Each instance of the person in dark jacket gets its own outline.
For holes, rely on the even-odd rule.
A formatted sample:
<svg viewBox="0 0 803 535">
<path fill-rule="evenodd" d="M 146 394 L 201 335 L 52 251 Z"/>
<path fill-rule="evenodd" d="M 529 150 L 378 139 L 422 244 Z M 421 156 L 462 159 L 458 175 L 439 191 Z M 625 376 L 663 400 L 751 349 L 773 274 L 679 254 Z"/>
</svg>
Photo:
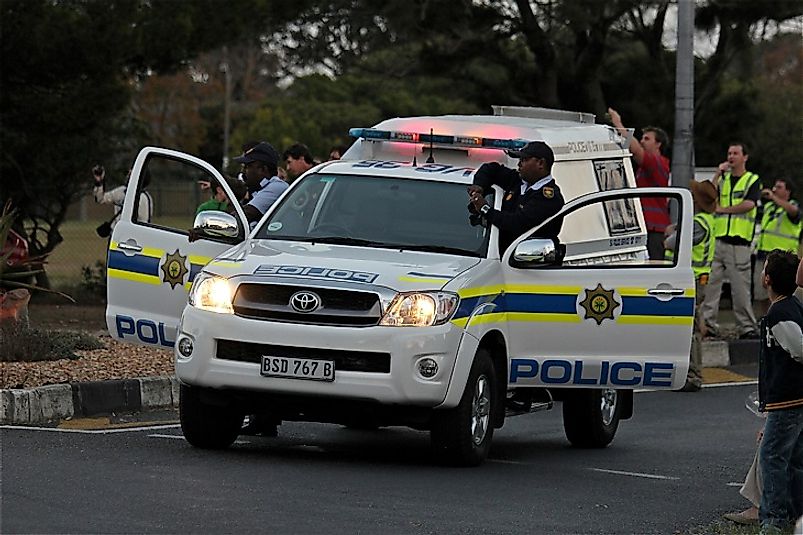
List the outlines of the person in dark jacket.
<svg viewBox="0 0 803 535">
<path fill-rule="evenodd" d="M 766 316 L 760 321 L 759 382 L 759 406 L 767 415 L 759 458 L 763 480 L 759 516 L 762 532 L 791 527 L 803 513 L 803 305 L 793 294 L 796 288 L 795 276 L 799 260 L 795 254 L 775 249 L 767 257 L 762 274 L 762 284 L 767 290 L 771 303 Z"/>
<path fill-rule="evenodd" d="M 470 200 L 469 209 L 475 216 L 479 215 L 489 223 L 498 227 L 500 231 L 499 246 L 501 255 L 516 238 L 557 213 L 564 206 L 564 200 L 560 190 L 551 174 L 551 169 L 554 162 L 554 153 L 548 145 L 540 140 L 529 143 L 519 151 L 509 151 L 508 155 L 519 159 L 518 172 L 495 162 L 482 164 L 475 174 L 473 184 L 468 189 Z M 562 217 L 554 220 L 534 234 L 533 237 L 556 239 L 564 222 Z M 483 197 L 491 191 L 492 185 L 496 185 L 505 190 L 501 211 L 491 207 Z"/>
</svg>

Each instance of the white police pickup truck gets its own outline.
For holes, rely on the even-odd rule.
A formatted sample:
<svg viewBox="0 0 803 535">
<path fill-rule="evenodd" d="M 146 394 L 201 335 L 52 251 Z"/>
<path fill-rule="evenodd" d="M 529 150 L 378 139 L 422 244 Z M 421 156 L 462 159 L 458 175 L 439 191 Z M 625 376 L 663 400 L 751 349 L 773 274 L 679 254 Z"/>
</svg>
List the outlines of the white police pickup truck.
<svg viewBox="0 0 803 535">
<path fill-rule="evenodd" d="M 206 162 L 181 152 L 151 147 L 142 150 L 135 161 L 122 216 L 113 233 L 108 256 L 108 326 L 112 336 L 125 341 L 175 348 L 176 374 L 181 383 L 180 416 L 185 439 L 200 448 L 225 448 L 239 435 L 245 415 L 264 414 L 276 420 L 305 420 L 359 426 L 405 425 L 430 431 L 434 452 L 442 462 L 476 465 L 488 455 L 494 431 L 511 415 L 545 409 L 560 401 L 568 440 L 578 447 L 604 447 L 612 441 L 620 420 L 633 415 L 633 389 L 677 389 L 685 383 L 694 309 L 694 284 L 690 265 L 692 202 L 687 189 L 636 189 L 625 139 L 587 116 L 534 109 L 497 108 L 494 116 L 452 116 L 391 119 L 372 128 L 351 130 L 357 141 L 341 161 L 322 163 L 297 179 L 250 233 L 243 213 L 201 212 L 194 223 L 200 240 L 188 242 L 194 211 L 180 217 L 171 211 L 180 202 L 167 185 L 204 179 L 222 183 L 219 173 Z M 487 160 L 516 166 L 503 149 L 519 148 L 529 140 L 545 140 L 557 155 L 553 173 L 567 200 L 559 245 L 524 234 L 505 251 L 498 251 L 498 229 L 469 224 L 467 191 L 475 168 Z M 647 261 L 645 228 L 639 198 L 664 197 L 678 206 L 679 252 L 672 261 Z M 146 168 L 151 174 L 155 210 L 152 223 L 134 222 L 140 177 Z M 487 200 L 498 209 L 505 193 L 497 188 Z"/>
</svg>

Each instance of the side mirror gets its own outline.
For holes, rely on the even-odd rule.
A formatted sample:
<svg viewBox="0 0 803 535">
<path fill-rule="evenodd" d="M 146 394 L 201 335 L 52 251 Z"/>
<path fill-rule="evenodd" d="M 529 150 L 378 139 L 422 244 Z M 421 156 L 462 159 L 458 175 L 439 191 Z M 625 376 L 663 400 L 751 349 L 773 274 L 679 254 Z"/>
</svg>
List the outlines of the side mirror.
<svg viewBox="0 0 803 535">
<path fill-rule="evenodd" d="M 520 267 L 528 267 L 552 265 L 558 265 L 562 260 L 562 246 L 556 244 L 553 240 L 549 239 L 536 238 L 522 241 L 516 247 L 511 257 L 511 264 Z"/>
<path fill-rule="evenodd" d="M 216 239 L 236 239 L 239 235 L 238 221 L 234 216 L 225 212 L 209 210 L 200 212 L 195 218 L 193 226 L 193 231 L 200 237 L 204 237 Z"/>
</svg>

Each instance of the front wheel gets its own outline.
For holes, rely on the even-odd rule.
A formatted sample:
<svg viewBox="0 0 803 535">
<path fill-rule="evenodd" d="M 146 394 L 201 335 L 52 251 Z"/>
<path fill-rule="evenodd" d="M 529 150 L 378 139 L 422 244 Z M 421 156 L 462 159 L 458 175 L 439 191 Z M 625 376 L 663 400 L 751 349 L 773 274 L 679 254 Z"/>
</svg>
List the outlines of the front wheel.
<svg viewBox="0 0 803 535">
<path fill-rule="evenodd" d="M 492 418 L 494 404 L 498 402 L 498 397 L 495 367 L 487 350 L 479 349 L 474 359 L 465 390 L 457 407 L 447 410 L 437 411 L 434 417 L 431 432 L 431 441 L 437 458 L 443 463 L 461 466 L 476 466 L 483 462 L 490 450 L 494 428 Z"/>
<path fill-rule="evenodd" d="M 214 404 L 204 400 L 203 389 L 181 384 L 180 391 L 179 414 L 182 431 L 187 442 L 196 447 L 204 449 L 224 449 L 232 444 L 240 433 L 244 418 L 242 413 L 227 405 Z"/>
<path fill-rule="evenodd" d="M 570 398 L 563 402 L 563 416 L 564 428 L 566 436 L 573 446 L 583 448 L 604 448 L 611 443 L 616 433 L 621 416 L 623 403 L 616 390 L 610 389 L 588 389 L 578 391 Z"/>
</svg>

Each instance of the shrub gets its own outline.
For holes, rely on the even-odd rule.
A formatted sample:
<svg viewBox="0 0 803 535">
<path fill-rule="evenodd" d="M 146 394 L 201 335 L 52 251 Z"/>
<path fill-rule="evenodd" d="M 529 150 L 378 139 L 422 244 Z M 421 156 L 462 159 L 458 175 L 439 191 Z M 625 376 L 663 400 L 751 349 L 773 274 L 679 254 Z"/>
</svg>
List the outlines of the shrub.
<svg viewBox="0 0 803 535">
<path fill-rule="evenodd" d="M 78 350 L 86 350 L 99 349 L 105 346 L 94 336 L 79 332 L 67 331 L 45 330 L 24 327 L 19 323 L 9 322 L 0 329 L 0 362 L 24 362 L 49 361 L 63 359 L 75 359 L 79 358 L 73 351 Z"/>
</svg>

